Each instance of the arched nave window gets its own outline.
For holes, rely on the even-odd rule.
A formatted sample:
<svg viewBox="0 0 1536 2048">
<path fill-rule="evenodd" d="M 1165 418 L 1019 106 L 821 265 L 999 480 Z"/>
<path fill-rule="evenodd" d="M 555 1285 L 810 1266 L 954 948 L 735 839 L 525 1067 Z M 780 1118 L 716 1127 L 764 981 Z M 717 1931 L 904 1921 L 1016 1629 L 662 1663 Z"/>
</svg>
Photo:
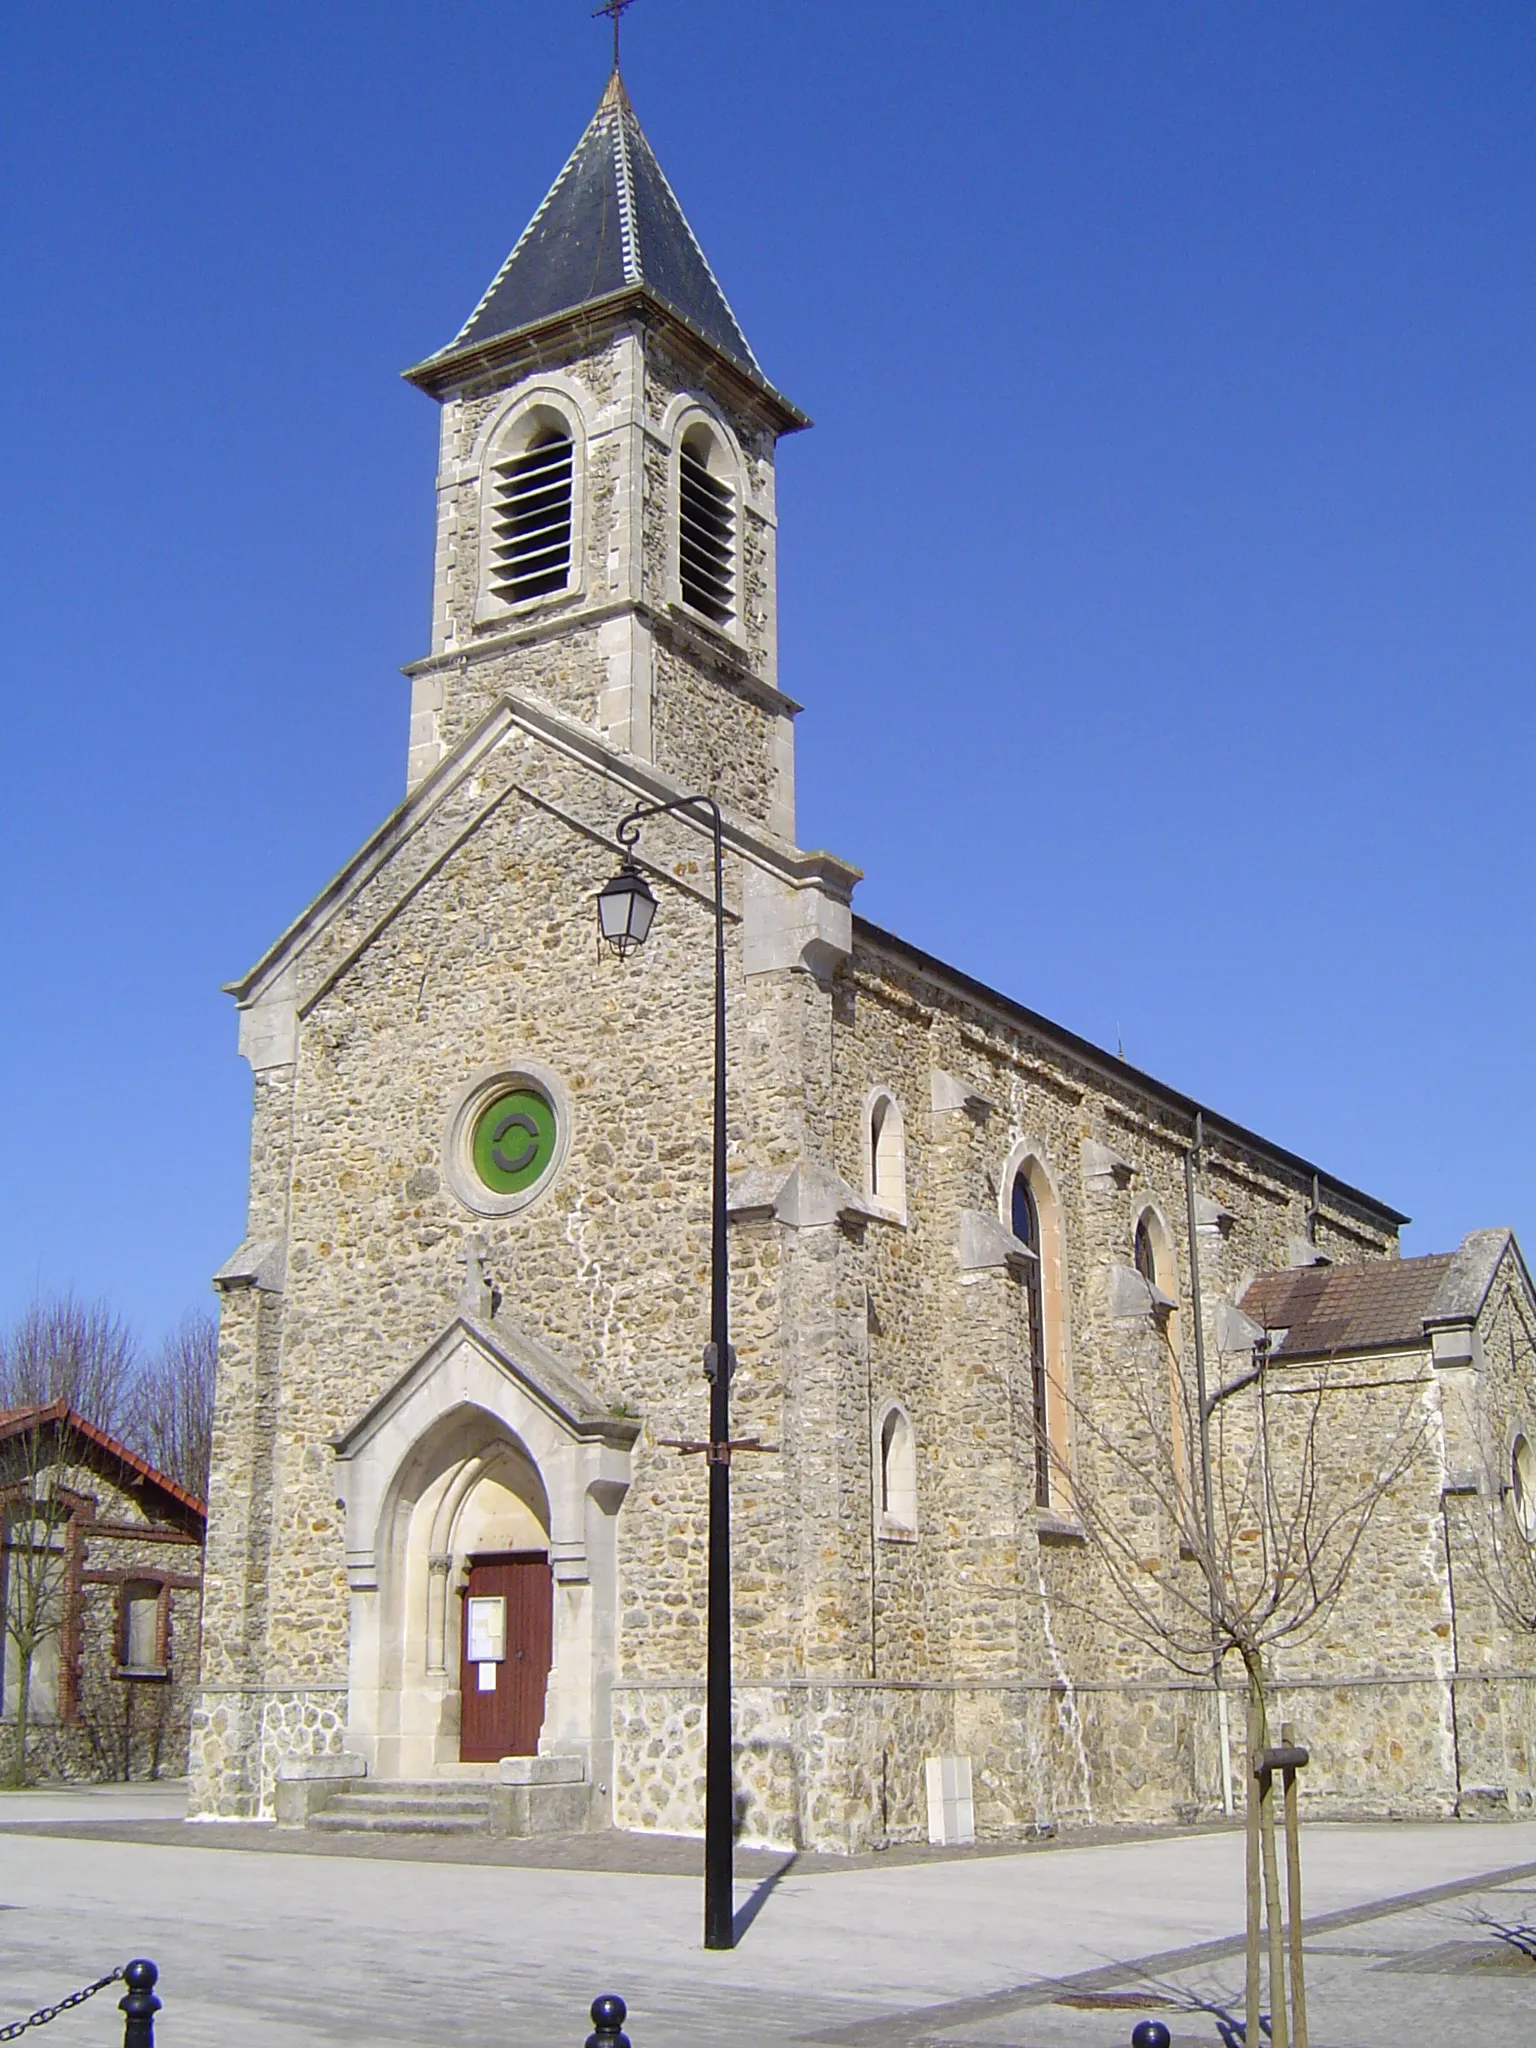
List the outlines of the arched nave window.
<svg viewBox="0 0 1536 2048">
<path fill-rule="evenodd" d="M 1170 1419 L 1169 1449 L 1173 1478 L 1181 1499 L 1187 1502 L 1190 1497 L 1189 1443 L 1194 1415 L 1186 1412 L 1189 1404 L 1184 1384 L 1180 1353 L 1179 1280 L 1171 1233 L 1156 1210 L 1148 1206 L 1137 1219 L 1133 1241 L 1133 1258 L 1136 1271 L 1152 1291 L 1152 1319 L 1166 1344 Z"/>
<path fill-rule="evenodd" d="M 1042 1265 L 1044 1257 L 1038 1204 L 1023 1167 L 1014 1176 L 1011 1199 L 1011 1227 L 1014 1235 L 1036 1255 L 1026 1265 L 1025 1281 L 1030 1341 L 1036 1504 L 1042 1508 L 1051 1506 L 1051 1440 Z"/>
<path fill-rule="evenodd" d="M 915 1535 L 917 1527 L 917 1490 L 915 1441 L 910 1420 L 899 1405 L 892 1403 L 881 1420 L 879 1440 L 879 1497 L 882 1533 L 889 1535 Z"/>
<path fill-rule="evenodd" d="M 904 1125 L 899 1105 L 888 1089 L 877 1089 L 870 1098 L 866 1109 L 865 1160 L 866 1191 L 871 1203 L 896 1220 L 905 1221 L 906 1207 Z"/>
</svg>

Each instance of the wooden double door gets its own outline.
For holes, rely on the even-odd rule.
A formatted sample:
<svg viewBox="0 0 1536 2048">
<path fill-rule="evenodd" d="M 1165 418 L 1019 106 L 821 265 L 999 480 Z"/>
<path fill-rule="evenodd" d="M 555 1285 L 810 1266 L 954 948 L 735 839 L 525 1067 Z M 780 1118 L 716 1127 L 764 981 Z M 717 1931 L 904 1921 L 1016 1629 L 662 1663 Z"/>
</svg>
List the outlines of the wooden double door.
<svg viewBox="0 0 1536 2048">
<path fill-rule="evenodd" d="M 535 1755 L 543 1718 L 552 1647 L 552 1573 L 546 1552 L 504 1552 L 471 1557 L 462 1605 L 461 1630 L 461 1762 L 493 1762 L 506 1755 Z"/>
</svg>

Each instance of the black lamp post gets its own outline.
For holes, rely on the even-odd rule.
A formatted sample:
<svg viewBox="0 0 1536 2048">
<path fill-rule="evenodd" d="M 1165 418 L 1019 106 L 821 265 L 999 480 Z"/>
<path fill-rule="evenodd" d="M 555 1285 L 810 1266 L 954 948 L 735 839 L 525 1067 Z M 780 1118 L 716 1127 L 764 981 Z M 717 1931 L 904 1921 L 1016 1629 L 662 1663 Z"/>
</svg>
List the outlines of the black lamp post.
<svg viewBox="0 0 1536 2048">
<path fill-rule="evenodd" d="M 726 1164 L 725 960 L 721 812 L 711 797 L 698 795 L 637 806 L 622 819 L 615 835 L 625 854 L 624 866 L 598 895 L 599 932 L 621 957 L 645 942 L 657 907 L 655 897 L 634 864 L 632 854 L 643 820 L 667 813 L 706 812 L 711 820 L 714 858 L 715 977 L 713 1176 L 711 1260 L 711 1330 L 704 1368 L 711 1387 L 709 1442 L 706 1447 L 709 1479 L 705 1811 L 705 1948 L 733 1948 L 733 1800 L 731 1658 L 729 1378 L 733 1360 L 729 1344 Z"/>
</svg>

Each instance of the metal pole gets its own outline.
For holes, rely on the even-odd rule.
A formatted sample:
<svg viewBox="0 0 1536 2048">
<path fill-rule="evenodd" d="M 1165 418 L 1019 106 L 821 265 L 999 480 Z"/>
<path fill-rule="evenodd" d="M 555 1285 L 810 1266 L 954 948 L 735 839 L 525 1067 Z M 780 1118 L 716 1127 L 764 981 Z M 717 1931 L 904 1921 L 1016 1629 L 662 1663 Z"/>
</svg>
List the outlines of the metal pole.
<svg viewBox="0 0 1536 2048">
<path fill-rule="evenodd" d="M 616 837 L 626 854 L 632 849 L 643 821 L 663 814 L 702 811 L 709 815 L 713 837 L 715 950 L 713 1136 L 710 1341 L 705 1362 L 711 1390 L 707 1459 L 709 1476 L 705 1770 L 705 1948 L 730 1950 L 734 1945 L 733 1855 L 734 1819 L 733 1750 L 732 1738 L 729 1383 L 733 1361 L 729 1341 L 727 1212 L 726 1025 L 725 909 L 723 895 L 723 825 L 719 807 L 711 797 L 701 794 L 635 806 L 619 823 Z"/>
<path fill-rule="evenodd" d="M 711 803 L 714 843 L 715 930 L 714 1109 L 711 1275 L 711 1339 L 714 1361 L 710 1410 L 705 1815 L 705 1948 L 728 1949 L 734 1947 L 732 1741 L 729 1380 L 730 1372 L 726 1182 L 726 1034 L 722 824 L 718 808 Z"/>
</svg>

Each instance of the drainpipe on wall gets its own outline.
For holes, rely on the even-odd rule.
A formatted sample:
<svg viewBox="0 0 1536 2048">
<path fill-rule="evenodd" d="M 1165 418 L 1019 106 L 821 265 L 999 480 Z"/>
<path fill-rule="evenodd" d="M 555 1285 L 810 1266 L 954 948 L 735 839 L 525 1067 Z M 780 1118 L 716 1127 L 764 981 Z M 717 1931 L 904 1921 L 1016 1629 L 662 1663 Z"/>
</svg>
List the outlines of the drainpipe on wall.
<svg viewBox="0 0 1536 2048">
<path fill-rule="evenodd" d="M 1213 1542 L 1214 1516 L 1209 1421 L 1195 1186 L 1195 1166 L 1203 1144 L 1203 1113 L 1197 1110 L 1192 1144 L 1184 1154 L 1187 1231 L 1190 1250 L 1190 1269 L 1199 1427 L 1199 1446 L 1205 1538 L 1208 1545 Z M 1221 1652 L 1213 1651 L 1213 1675 L 1218 1719 L 1223 1806 L 1226 1817 L 1234 1813 L 1227 1698 L 1221 1679 Z M 1211 1597 L 1214 1634 L 1214 1593 Z"/>
<path fill-rule="evenodd" d="M 1450 1698 L 1456 1809 L 1459 1817 L 1462 1792 L 1462 1774 L 1459 1723 L 1459 1622 L 1455 1592 L 1452 1539 L 1449 1523 L 1448 1503 L 1450 1487 L 1443 1485 L 1441 1495 L 1441 1519 L 1447 1571 L 1447 1587 L 1450 1612 L 1450 1638 L 1452 1657 Z"/>
</svg>

